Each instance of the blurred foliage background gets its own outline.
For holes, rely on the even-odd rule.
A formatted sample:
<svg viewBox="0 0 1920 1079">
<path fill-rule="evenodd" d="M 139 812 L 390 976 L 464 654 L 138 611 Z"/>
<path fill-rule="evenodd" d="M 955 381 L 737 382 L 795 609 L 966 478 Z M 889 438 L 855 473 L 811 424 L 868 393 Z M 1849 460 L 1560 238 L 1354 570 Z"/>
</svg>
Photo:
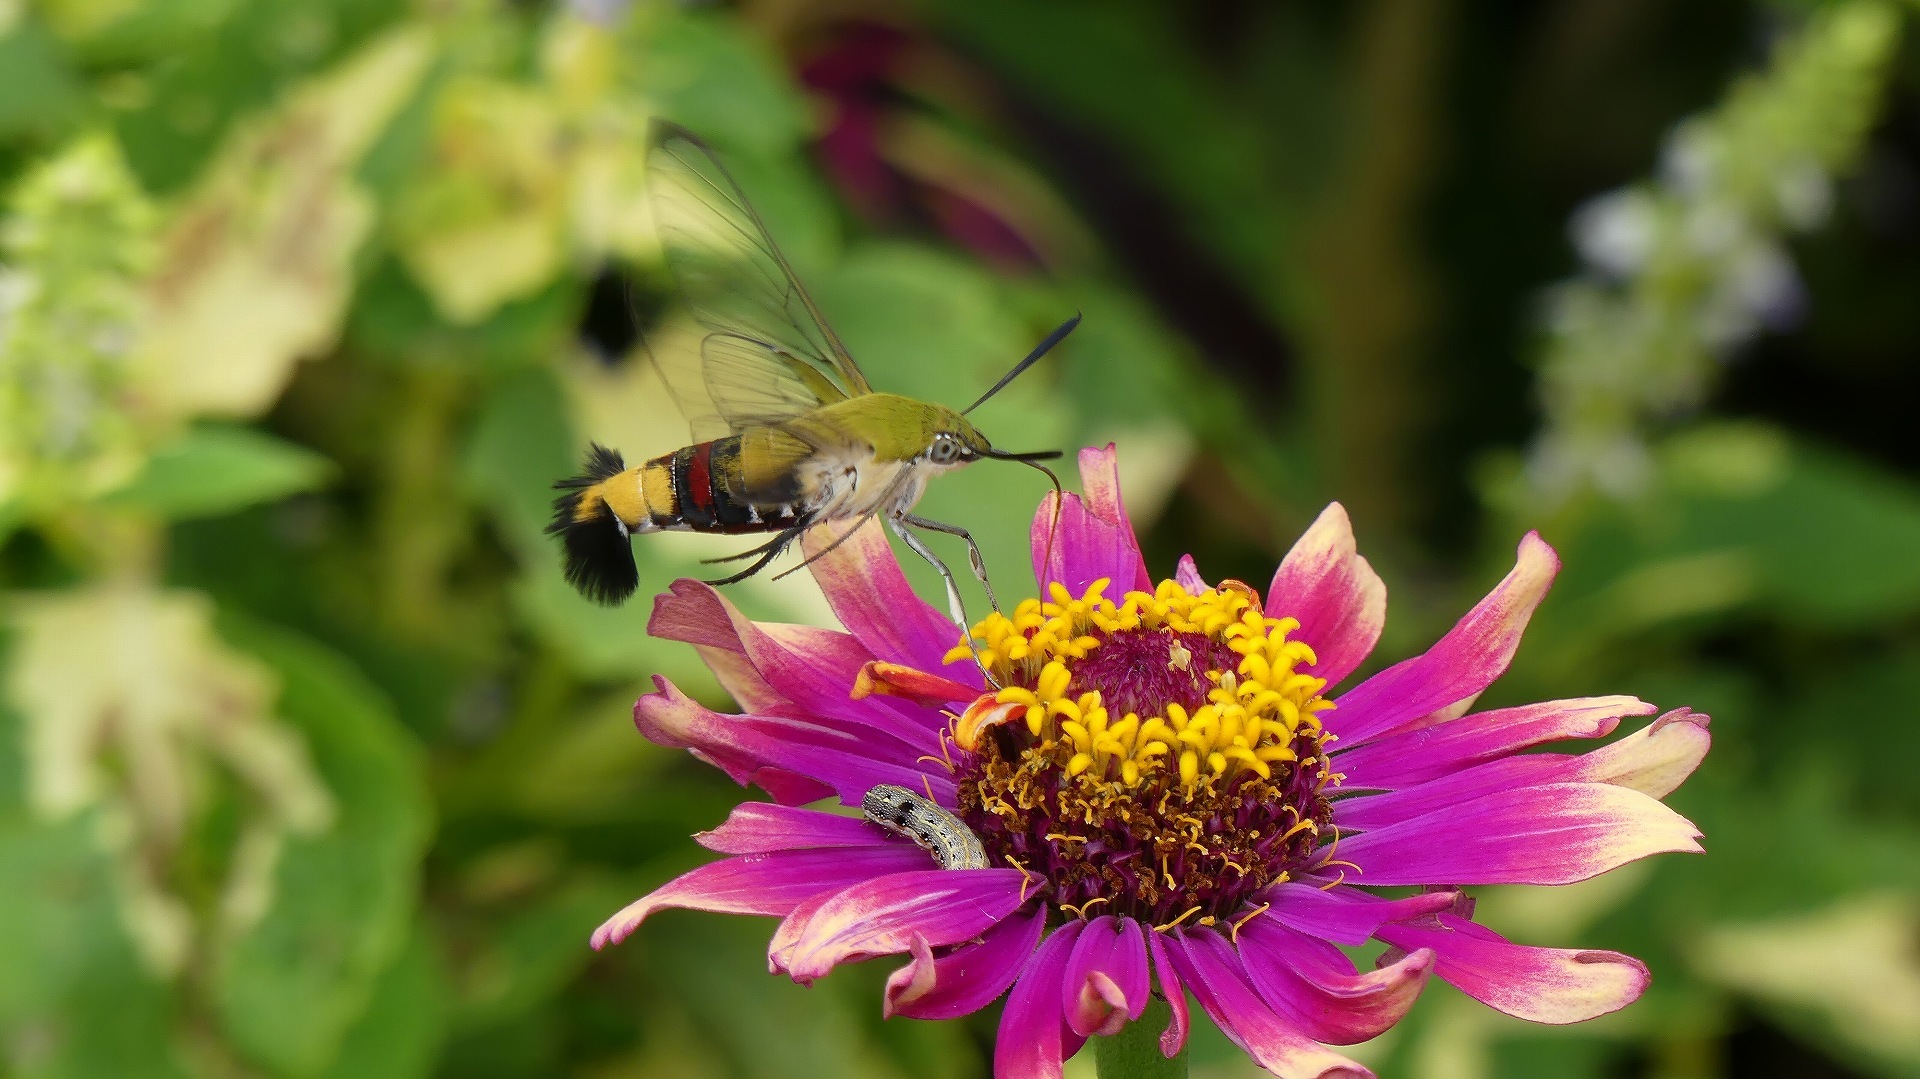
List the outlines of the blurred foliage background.
<svg viewBox="0 0 1920 1079">
<path fill-rule="evenodd" d="M 665 114 L 720 145 L 876 386 L 958 404 L 972 397 L 1070 311 L 1087 318 L 1065 349 L 981 413 L 983 428 L 1016 449 L 1120 441 L 1129 497 L 1159 571 L 1190 550 L 1209 574 L 1259 581 L 1326 499 L 1342 499 L 1395 597 L 1383 659 L 1424 647 L 1501 571 L 1521 530 L 1540 527 L 1568 563 L 1499 699 L 1626 691 L 1715 715 L 1716 751 L 1674 802 L 1706 829 L 1710 856 L 1637 866 L 1584 886 L 1485 895 L 1486 920 L 1523 941 L 1619 948 L 1650 960 L 1655 987 L 1627 1012 L 1567 1031 L 1504 1021 L 1436 982 L 1410 1022 L 1362 1052 L 1393 1077 L 1920 1076 L 1920 458 L 1920 59 L 1911 6 L 1886 0 L 1247 3 L 745 0 L 733 6 L 599 0 L 0 0 L 0 1076 L 982 1077 L 994 1020 L 881 1023 L 877 963 L 803 990 L 764 974 L 766 923 L 672 912 L 604 956 L 584 944 L 609 911 L 703 857 L 689 840 L 740 796 L 715 773 L 634 735 L 628 707 L 656 671 L 720 702 L 689 649 L 645 639 L 646 603 L 597 610 L 569 592 L 541 530 L 549 491 L 591 437 L 643 458 L 685 439 L 635 343 L 682 347 L 643 198 L 643 131 Z M 1007 596 L 1022 591 L 1026 518 L 1042 487 L 989 464 L 936 483 L 928 512 L 974 529 Z M 827 620 L 805 577 L 731 591 L 758 618 Z M 658 536 L 636 546 L 653 590 L 730 544 Z M 1198 1032 L 1196 1072 L 1226 1078 L 1251 1069 L 1216 1033 Z"/>
</svg>

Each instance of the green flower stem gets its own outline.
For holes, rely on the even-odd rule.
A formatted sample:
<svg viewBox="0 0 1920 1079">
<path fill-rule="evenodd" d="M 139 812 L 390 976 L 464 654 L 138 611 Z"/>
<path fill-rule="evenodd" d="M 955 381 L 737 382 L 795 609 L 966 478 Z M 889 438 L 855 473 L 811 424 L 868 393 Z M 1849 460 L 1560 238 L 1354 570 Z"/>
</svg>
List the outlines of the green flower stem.
<svg viewBox="0 0 1920 1079">
<path fill-rule="evenodd" d="M 1158 1040 L 1171 1019 L 1171 1010 L 1166 1002 L 1155 995 L 1150 1001 L 1141 1019 L 1128 1023 L 1117 1035 L 1094 1038 L 1097 1075 L 1102 1079 L 1184 1079 L 1188 1074 L 1186 1046 L 1171 1060 L 1162 1055 Z"/>
</svg>

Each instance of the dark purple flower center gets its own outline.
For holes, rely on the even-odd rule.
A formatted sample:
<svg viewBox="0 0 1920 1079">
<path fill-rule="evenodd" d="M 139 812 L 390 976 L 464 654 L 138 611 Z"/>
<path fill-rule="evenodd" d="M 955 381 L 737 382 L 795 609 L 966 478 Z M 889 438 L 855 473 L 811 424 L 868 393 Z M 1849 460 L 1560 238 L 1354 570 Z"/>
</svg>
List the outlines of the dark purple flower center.
<svg viewBox="0 0 1920 1079">
<path fill-rule="evenodd" d="M 1043 878 L 1051 902 L 1081 917 L 1123 913 L 1154 925 L 1235 920 L 1257 905 L 1260 890 L 1324 862 L 1332 812 L 1323 790 L 1330 777 L 1317 713 L 1331 706 L 1317 696 L 1324 683 L 1294 669 L 1313 660 L 1310 648 L 1287 639 L 1297 622 L 1266 617 L 1248 588 L 1225 588 L 1194 595 L 1167 581 L 1154 594 L 1130 593 L 1118 607 L 1094 589 L 1077 601 L 1058 592 L 1053 603 L 1026 602 L 1009 618 L 995 614 L 975 628 L 988 668 L 1003 688 L 978 703 L 960 723 L 959 815 L 980 838 L 992 863 L 1017 865 Z"/>
</svg>

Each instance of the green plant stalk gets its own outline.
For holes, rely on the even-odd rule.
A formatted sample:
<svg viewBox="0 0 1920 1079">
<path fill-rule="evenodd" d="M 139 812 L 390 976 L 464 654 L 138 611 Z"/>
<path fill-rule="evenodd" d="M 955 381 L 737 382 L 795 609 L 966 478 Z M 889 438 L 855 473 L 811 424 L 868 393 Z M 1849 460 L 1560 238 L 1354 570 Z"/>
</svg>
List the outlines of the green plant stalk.
<svg viewBox="0 0 1920 1079">
<path fill-rule="evenodd" d="M 1141 1019 L 1128 1023 L 1118 1034 L 1093 1039 L 1098 1079 L 1184 1079 L 1188 1074 L 1188 1059 L 1185 1045 L 1171 1060 L 1162 1054 L 1159 1043 L 1160 1035 L 1170 1021 L 1171 1009 L 1165 1001 L 1157 996 L 1151 998 Z"/>
</svg>

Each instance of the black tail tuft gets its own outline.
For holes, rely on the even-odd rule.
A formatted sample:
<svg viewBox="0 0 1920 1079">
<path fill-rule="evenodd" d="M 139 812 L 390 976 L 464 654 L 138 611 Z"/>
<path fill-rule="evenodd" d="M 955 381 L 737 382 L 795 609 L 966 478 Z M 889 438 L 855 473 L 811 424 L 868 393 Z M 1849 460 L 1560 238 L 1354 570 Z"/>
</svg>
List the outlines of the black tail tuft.
<svg viewBox="0 0 1920 1079">
<path fill-rule="evenodd" d="M 582 594 L 598 603 L 613 605 L 626 600 L 638 587 L 638 574 L 627 531 L 594 486 L 626 469 L 618 452 L 596 444 L 590 448 L 583 475 L 558 481 L 553 487 L 564 492 L 555 501 L 554 517 L 545 531 L 561 537 L 565 552 L 565 578 Z M 582 517 L 582 499 L 591 499 L 591 509 Z"/>
<path fill-rule="evenodd" d="M 569 490 L 588 487 L 605 480 L 625 470 L 624 460 L 619 452 L 597 443 L 591 443 L 582 475 L 556 481 L 553 485 L 554 489 Z"/>
</svg>

